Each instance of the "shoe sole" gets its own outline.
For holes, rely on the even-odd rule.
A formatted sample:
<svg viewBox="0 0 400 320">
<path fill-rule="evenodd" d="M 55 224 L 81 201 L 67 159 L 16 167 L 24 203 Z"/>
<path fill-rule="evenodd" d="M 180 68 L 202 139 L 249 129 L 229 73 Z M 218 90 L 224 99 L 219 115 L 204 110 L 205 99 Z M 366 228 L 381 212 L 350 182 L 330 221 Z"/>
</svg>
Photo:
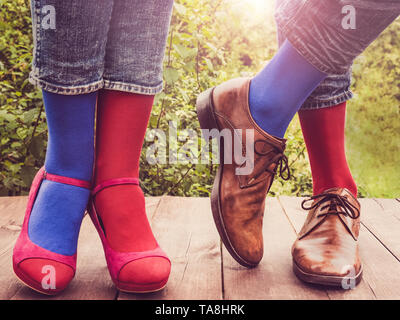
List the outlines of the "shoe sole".
<svg viewBox="0 0 400 320">
<path fill-rule="evenodd" d="M 167 284 L 164 284 L 162 287 L 154 289 L 146 290 L 127 289 L 122 289 L 117 287 L 118 290 L 125 293 L 134 294 L 140 294 L 153 293 L 161 291 L 165 288 Z"/>
<path fill-rule="evenodd" d="M 358 285 L 362 278 L 363 269 L 362 265 L 359 272 L 356 276 L 352 277 L 345 276 L 345 277 L 314 274 L 308 273 L 301 269 L 293 259 L 293 271 L 296 276 L 302 281 L 308 283 L 334 287 L 341 287 L 344 289 L 343 285 L 343 281 L 349 282 L 350 281 L 354 281 L 355 285 Z"/>
<path fill-rule="evenodd" d="M 232 257 L 240 264 L 245 267 L 251 268 L 257 267 L 258 263 L 249 262 L 242 258 L 236 251 L 230 240 L 224 225 L 221 208 L 221 204 L 219 195 L 220 183 L 222 176 L 224 142 L 221 138 L 219 147 L 220 163 L 215 177 L 210 199 L 213 218 L 218 232 L 224 245 Z M 215 118 L 213 99 L 213 94 L 214 88 L 211 88 L 198 95 L 196 105 L 197 115 L 201 129 L 207 129 L 209 130 L 216 129 L 220 132 L 220 129 Z M 215 137 L 212 137 L 213 140 Z"/>
<path fill-rule="evenodd" d="M 24 276 L 18 272 L 18 274 L 14 269 L 14 273 L 20 282 L 34 291 L 48 296 L 53 296 L 57 295 L 63 291 L 65 290 L 55 291 L 54 292 L 50 291 L 43 291 L 36 288 L 29 284 L 24 280 L 25 276 Z M 166 287 L 167 283 L 165 283 L 162 287 L 154 289 L 146 290 L 141 290 L 131 289 L 133 290 L 127 289 L 122 289 L 117 287 L 118 290 L 125 293 L 134 293 L 138 294 L 151 293 L 157 292 L 162 290 Z"/>
</svg>

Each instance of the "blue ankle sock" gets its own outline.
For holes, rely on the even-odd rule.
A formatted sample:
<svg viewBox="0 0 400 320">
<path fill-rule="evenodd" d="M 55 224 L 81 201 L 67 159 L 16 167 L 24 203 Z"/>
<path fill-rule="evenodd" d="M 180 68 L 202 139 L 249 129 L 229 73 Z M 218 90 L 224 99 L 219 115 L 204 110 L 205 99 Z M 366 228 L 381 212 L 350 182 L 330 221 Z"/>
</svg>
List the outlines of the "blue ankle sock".
<svg viewBox="0 0 400 320">
<path fill-rule="evenodd" d="M 95 109 L 97 93 L 71 96 L 51 93 L 43 91 L 43 97 L 46 113 L 48 128 L 48 144 L 45 165 L 46 172 L 54 174 L 82 180 L 90 181 L 92 176 L 94 156 L 94 131 Z M 81 223 L 90 193 L 87 189 L 46 180 L 42 183 L 31 214 L 28 231 L 30 239 L 36 244 L 50 251 L 66 255 L 73 255 L 76 251 L 78 235 Z"/>
<path fill-rule="evenodd" d="M 264 130 L 268 133 L 282 139 L 290 122 L 302 104 L 311 93 L 326 76 L 312 65 L 296 51 L 296 49 L 286 40 L 278 52 L 265 68 L 252 79 L 250 84 L 249 101 L 250 111 L 256 123 Z"/>
</svg>

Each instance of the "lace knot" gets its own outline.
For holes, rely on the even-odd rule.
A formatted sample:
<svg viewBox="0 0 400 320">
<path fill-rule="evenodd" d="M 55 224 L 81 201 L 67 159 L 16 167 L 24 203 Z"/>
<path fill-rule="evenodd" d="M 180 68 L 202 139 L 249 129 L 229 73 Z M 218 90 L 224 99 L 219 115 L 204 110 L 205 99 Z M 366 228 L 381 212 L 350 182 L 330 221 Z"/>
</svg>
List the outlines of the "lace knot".
<svg viewBox="0 0 400 320">
<path fill-rule="evenodd" d="M 290 179 L 291 175 L 287 156 L 283 153 L 283 149 L 281 150 L 270 142 L 263 140 L 255 140 L 255 145 L 254 152 L 260 156 L 266 156 L 271 153 L 275 153 L 271 160 L 265 165 L 265 171 L 269 172 L 273 175 L 276 175 L 277 171 L 279 171 L 279 175 L 282 179 L 286 181 Z M 262 150 L 257 150 L 257 144 L 261 144 L 260 143 L 264 144 L 268 144 L 274 147 L 274 148 L 266 152 Z M 270 168 L 271 164 L 277 164 L 272 171 Z M 262 172 L 256 176 L 255 179 L 259 176 Z M 283 174 L 286 173 L 286 175 Z"/>
<path fill-rule="evenodd" d="M 351 204 L 347 197 L 333 193 L 323 193 L 318 195 L 312 196 L 307 199 L 303 200 L 301 205 L 304 210 L 310 210 L 317 207 L 321 206 L 321 210 L 329 208 L 325 213 L 320 213 L 317 217 L 325 216 L 330 215 L 342 215 L 350 217 L 352 219 L 356 219 L 360 217 L 360 212 L 358 208 Z M 306 202 L 317 200 L 307 207 Z"/>
</svg>

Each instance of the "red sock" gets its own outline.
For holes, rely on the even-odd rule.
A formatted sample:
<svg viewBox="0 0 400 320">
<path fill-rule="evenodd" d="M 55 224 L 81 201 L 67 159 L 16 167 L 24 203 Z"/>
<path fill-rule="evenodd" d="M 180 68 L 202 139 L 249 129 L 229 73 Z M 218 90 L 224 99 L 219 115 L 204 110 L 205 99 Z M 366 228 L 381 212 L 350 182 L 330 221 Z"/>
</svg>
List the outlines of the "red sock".
<svg viewBox="0 0 400 320">
<path fill-rule="evenodd" d="M 102 90 L 98 97 L 95 175 L 95 185 L 110 179 L 129 177 L 139 178 L 139 163 L 142 146 L 153 102 L 155 96 L 142 95 L 110 90 Z M 146 251 L 156 248 L 157 244 L 146 216 L 144 195 L 140 187 L 133 185 L 122 185 L 104 189 L 96 195 L 95 204 L 104 226 L 107 239 L 113 249 L 120 252 L 131 252 Z M 138 260 L 130 263 L 120 272 L 120 280 L 128 282 L 133 277 L 136 281 L 139 277 L 141 282 L 157 282 L 157 267 L 160 278 L 166 275 L 161 273 L 169 272 L 169 264 L 165 259 L 154 257 Z"/>
<path fill-rule="evenodd" d="M 318 194 L 329 188 L 338 187 L 344 187 L 351 191 L 354 196 L 357 196 L 357 187 L 349 169 L 345 153 L 345 124 L 346 102 L 332 107 L 310 110 L 301 110 L 298 112 L 302 130 L 310 161 L 313 183 L 313 191 L 314 195 Z"/>
</svg>

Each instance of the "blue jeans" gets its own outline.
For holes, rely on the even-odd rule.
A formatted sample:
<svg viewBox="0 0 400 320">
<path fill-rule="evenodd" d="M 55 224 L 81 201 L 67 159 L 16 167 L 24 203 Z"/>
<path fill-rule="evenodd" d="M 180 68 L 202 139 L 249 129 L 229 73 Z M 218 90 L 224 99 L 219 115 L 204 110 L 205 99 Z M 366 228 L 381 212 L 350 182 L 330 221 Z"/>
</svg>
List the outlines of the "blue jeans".
<svg viewBox="0 0 400 320">
<path fill-rule="evenodd" d="M 276 11 L 275 16 L 281 31 L 298 52 L 318 69 L 327 74 L 345 74 L 349 69 L 354 59 L 368 47 L 390 23 L 394 21 L 400 13 L 400 0 L 394 0 L 296 0 L 286 0 L 281 2 Z M 353 23 L 349 24 L 347 17 L 352 17 Z"/>
<path fill-rule="evenodd" d="M 173 0 L 73 0 L 65 1 L 43 0 L 31 0 L 31 4 L 34 44 L 34 50 L 30 82 L 49 92 L 70 95 L 82 94 L 96 91 L 102 88 L 142 94 L 154 95 L 162 90 L 162 71 L 165 45 L 171 16 Z"/>
<path fill-rule="evenodd" d="M 314 65 L 328 74 L 327 78 L 318 86 L 302 105 L 301 109 L 315 109 L 333 106 L 350 99 L 353 95 L 350 89 L 351 79 L 351 62 L 369 43 L 373 41 L 376 37 L 398 14 L 400 6 L 400 2 L 388 1 L 375 2 L 364 0 L 361 4 L 359 0 L 348 1 L 332 0 L 330 5 L 323 4 L 325 1 L 303 0 L 276 0 L 276 17 L 278 32 L 278 42 L 280 46 L 288 36 L 292 44 L 307 58 L 312 61 Z M 356 21 L 373 21 L 380 20 L 378 25 L 371 24 L 368 29 L 362 22 L 358 32 L 363 44 L 362 49 L 357 41 L 353 41 L 343 46 L 343 36 L 332 40 L 326 34 L 346 33 L 341 26 L 343 16 L 341 8 L 349 4 L 355 6 Z M 319 41 L 318 35 L 325 30 L 324 42 Z M 325 56 L 329 52 L 335 63 L 328 62 Z M 387 3 L 391 4 L 392 8 L 384 9 Z M 328 46 L 322 50 L 321 46 Z M 350 57 L 347 52 L 353 53 Z"/>
</svg>

